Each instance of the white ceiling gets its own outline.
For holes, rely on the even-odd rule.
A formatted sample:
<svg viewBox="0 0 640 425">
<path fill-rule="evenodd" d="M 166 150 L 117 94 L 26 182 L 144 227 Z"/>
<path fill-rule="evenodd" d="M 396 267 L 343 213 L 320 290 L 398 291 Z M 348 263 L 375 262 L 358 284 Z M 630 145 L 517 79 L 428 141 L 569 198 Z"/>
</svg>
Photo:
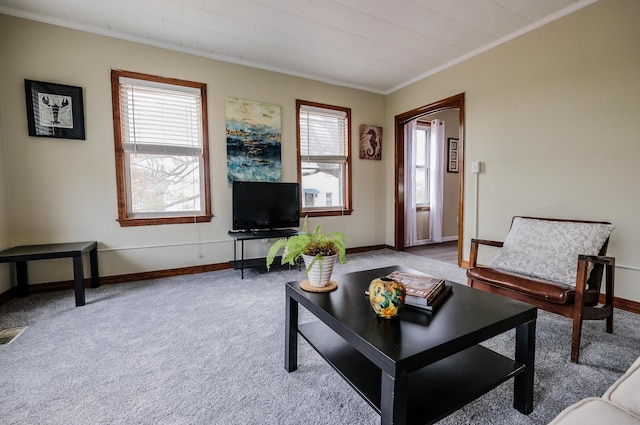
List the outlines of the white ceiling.
<svg viewBox="0 0 640 425">
<path fill-rule="evenodd" d="M 379 93 L 387 94 L 445 68 L 505 42 L 588 5 L 597 0 L 0 0 L 0 13 L 11 15 L 217 59 Z"/>
</svg>

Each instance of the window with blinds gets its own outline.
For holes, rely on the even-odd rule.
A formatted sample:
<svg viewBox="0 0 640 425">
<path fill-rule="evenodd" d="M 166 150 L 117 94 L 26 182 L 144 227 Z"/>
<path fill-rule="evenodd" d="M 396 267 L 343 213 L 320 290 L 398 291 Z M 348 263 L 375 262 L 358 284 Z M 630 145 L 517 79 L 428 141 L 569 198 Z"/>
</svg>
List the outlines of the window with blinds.
<svg viewBox="0 0 640 425">
<path fill-rule="evenodd" d="M 119 220 L 122 225 L 158 224 L 209 221 L 211 217 L 208 190 L 208 160 L 206 116 L 206 86 L 203 84 L 121 71 L 112 71 L 112 90 L 114 109 L 114 126 L 119 204 Z"/>
<path fill-rule="evenodd" d="M 297 109 L 298 153 L 299 172 L 302 194 L 302 211 L 307 215 L 330 215 L 351 214 L 350 179 L 350 149 L 351 143 L 350 120 L 350 109 L 298 100 L 296 104 Z"/>
</svg>

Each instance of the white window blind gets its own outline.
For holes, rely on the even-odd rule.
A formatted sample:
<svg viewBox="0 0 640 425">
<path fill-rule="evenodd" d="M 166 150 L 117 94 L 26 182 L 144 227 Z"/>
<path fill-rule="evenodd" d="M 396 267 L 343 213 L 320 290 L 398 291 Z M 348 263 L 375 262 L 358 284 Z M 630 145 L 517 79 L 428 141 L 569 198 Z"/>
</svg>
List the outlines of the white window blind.
<svg viewBox="0 0 640 425">
<path fill-rule="evenodd" d="M 124 150 L 128 152 L 191 154 L 198 154 L 202 151 L 201 128 L 202 123 L 200 90 L 188 87 L 150 82 L 121 77 L 120 82 L 121 115 L 124 146 Z"/>
<path fill-rule="evenodd" d="M 342 111 L 318 108 L 310 106 L 302 105 L 300 108 L 300 134 L 301 154 L 303 158 L 313 156 L 315 160 L 329 159 L 336 160 L 346 160 L 347 120 L 346 113 Z"/>
</svg>

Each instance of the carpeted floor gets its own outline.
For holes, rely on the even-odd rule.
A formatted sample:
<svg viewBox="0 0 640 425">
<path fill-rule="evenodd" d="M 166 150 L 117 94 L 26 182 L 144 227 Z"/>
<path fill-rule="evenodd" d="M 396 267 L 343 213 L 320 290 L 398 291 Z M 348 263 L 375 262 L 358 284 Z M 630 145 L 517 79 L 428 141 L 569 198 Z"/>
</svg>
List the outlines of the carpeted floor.
<svg viewBox="0 0 640 425">
<path fill-rule="evenodd" d="M 299 270 L 263 272 L 248 269 L 242 281 L 238 271 L 226 270 L 216 272 L 108 286 L 87 290 L 87 306 L 75 308 L 72 291 L 32 295 L 0 306 L 0 329 L 28 325 L 28 329 L 10 344 L 0 346 L 0 422 L 4 424 L 216 424 L 379 424 L 379 417 L 301 338 L 298 371 L 288 374 L 284 369 L 284 282 L 304 278 Z M 537 328 L 535 402 L 534 412 L 526 417 L 512 408 L 512 381 L 506 383 L 438 423 L 443 424 L 546 424 L 566 406 L 586 396 L 600 396 L 640 354 L 640 316 L 617 309 L 613 334 L 605 334 L 603 321 L 585 324 L 579 366 L 569 363 L 570 320 L 540 311 Z M 388 249 L 348 256 L 347 264 L 337 266 L 336 274 L 398 264 L 464 284 L 464 270 L 455 266 Z M 512 356 L 514 333 L 507 333 L 485 343 L 492 348 Z M 314 320 L 304 310 L 301 321 Z"/>
</svg>

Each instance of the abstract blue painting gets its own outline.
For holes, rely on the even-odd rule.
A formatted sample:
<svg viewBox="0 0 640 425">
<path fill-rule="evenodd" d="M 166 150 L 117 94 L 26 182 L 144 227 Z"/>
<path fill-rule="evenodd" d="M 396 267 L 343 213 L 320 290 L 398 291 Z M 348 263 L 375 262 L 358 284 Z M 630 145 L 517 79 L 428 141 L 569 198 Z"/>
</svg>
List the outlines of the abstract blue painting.
<svg viewBox="0 0 640 425">
<path fill-rule="evenodd" d="M 226 130 L 228 183 L 231 187 L 233 180 L 244 181 L 281 181 L 282 177 L 281 150 L 281 106 L 227 97 L 226 102 Z"/>
</svg>

